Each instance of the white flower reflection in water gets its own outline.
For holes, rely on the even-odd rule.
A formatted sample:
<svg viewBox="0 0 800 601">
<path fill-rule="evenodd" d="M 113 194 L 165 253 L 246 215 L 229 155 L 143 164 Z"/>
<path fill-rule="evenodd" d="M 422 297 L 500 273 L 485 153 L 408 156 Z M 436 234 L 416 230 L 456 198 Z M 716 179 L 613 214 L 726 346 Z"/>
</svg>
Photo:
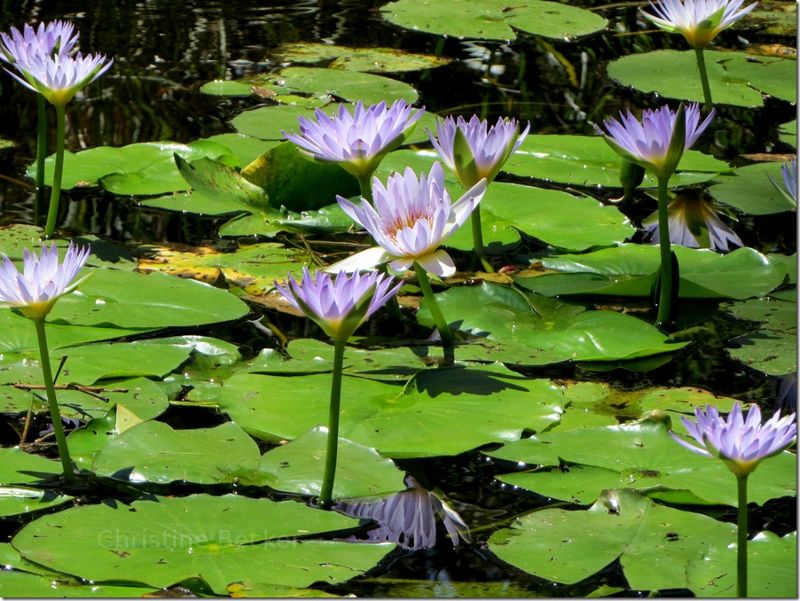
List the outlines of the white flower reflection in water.
<svg viewBox="0 0 800 601">
<path fill-rule="evenodd" d="M 412 476 L 408 475 L 404 480 L 409 489 L 378 499 L 355 499 L 338 503 L 335 509 L 349 516 L 374 520 L 379 525 L 367 533 L 366 542 L 394 542 L 407 549 L 416 550 L 434 548 L 437 540 L 437 527 L 440 522 L 455 548 L 460 541 L 471 542 L 469 528 L 458 513 L 441 497 L 421 486 Z"/>
</svg>

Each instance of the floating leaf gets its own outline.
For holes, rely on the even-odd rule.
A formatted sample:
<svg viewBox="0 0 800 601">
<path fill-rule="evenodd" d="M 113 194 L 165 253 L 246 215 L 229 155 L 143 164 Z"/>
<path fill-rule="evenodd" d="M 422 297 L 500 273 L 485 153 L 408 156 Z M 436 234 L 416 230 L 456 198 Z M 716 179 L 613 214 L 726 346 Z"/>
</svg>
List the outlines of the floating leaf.
<svg viewBox="0 0 800 601">
<path fill-rule="evenodd" d="M 219 144 L 229 149 L 238 160 L 236 164 L 225 163 L 232 167 L 243 167 L 250 163 L 257 158 L 275 146 L 275 142 L 262 140 L 261 139 L 239 133 L 224 133 L 200 139 Z"/>
<path fill-rule="evenodd" d="M 514 40 L 517 36 L 517 31 L 558 39 L 569 39 L 599 31 L 605 28 L 607 22 L 594 12 L 555 2 L 532 0 L 520 5 L 510 5 L 502 0 L 398 0 L 388 4 L 382 8 L 385 18 L 393 24 L 409 29 L 462 38 L 466 37 L 499 40 Z"/>
<path fill-rule="evenodd" d="M 797 119 L 779 126 L 779 139 L 783 142 L 797 149 L 798 130 L 797 125 Z"/>
<path fill-rule="evenodd" d="M 629 297 L 649 297 L 660 263 L 658 246 L 626 244 L 621 246 L 578 255 L 562 255 L 541 259 L 542 266 L 565 273 L 515 278 L 519 284 L 540 294 L 549 296 L 564 295 L 605 295 Z M 683 298 L 724 298 L 743 299 L 766 294 L 782 283 L 785 276 L 785 267 L 778 262 L 774 262 L 752 248 L 744 247 L 725 255 L 706 249 L 692 249 L 680 246 L 672 246 L 680 264 L 680 280 L 679 295 Z"/>
<path fill-rule="evenodd" d="M 586 311 L 582 308 L 533 296 L 509 287 L 485 283 L 478 286 L 452 288 L 436 296 L 445 316 L 451 316 L 451 326 L 485 339 L 457 348 L 456 355 L 463 359 L 472 358 L 473 347 L 484 347 L 487 353 L 480 353 L 483 360 L 490 356 L 499 361 L 529 365 L 542 365 L 567 361 L 607 361 L 636 358 L 674 351 L 684 345 L 672 343 L 654 327 L 634 317 L 609 311 Z M 417 319 L 426 326 L 433 324 L 424 302 Z"/>
<path fill-rule="evenodd" d="M 294 540 L 296 536 L 331 532 L 355 526 L 358 521 L 336 513 L 316 510 L 292 501 L 279 503 L 263 498 L 255 499 L 234 495 L 215 496 L 194 495 L 186 497 L 136 501 L 129 505 L 87 505 L 45 516 L 27 525 L 13 538 L 12 545 L 27 559 L 53 569 L 93 581 L 118 580 L 123 573 L 130 581 L 157 588 L 166 587 L 190 578 L 202 578 L 218 594 L 225 594 L 228 583 L 248 579 L 254 574 L 277 584 L 294 587 L 305 587 L 316 581 L 334 583 L 349 579 L 374 566 L 394 545 L 355 544 L 330 541 Z"/>
<path fill-rule="evenodd" d="M 247 210 L 252 211 L 266 208 L 269 202 L 267 194 L 263 188 L 253 184 L 235 170 L 219 162 L 206 158 L 191 162 L 186 161 L 175 154 L 175 162 L 181 174 L 189 185 L 198 193 L 207 198 L 215 198 L 220 197 L 225 201 L 234 201 L 240 205 L 240 210 Z"/>
<path fill-rule="evenodd" d="M 731 342 L 739 346 L 728 350 L 731 356 L 752 368 L 773 376 L 777 376 L 792 373 L 797 370 L 797 303 L 768 298 L 761 298 L 740 302 L 727 304 L 725 308 L 739 318 L 760 322 L 758 328 L 744 335 L 734 338 Z"/>
<path fill-rule="evenodd" d="M 268 106 L 242 112 L 234 117 L 231 123 L 239 133 L 265 140 L 271 140 L 278 141 L 284 138 L 283 131 L 298 132 L 298 116 L 303 116 L 308 119 L 315 119 L 315 111 L 307 108 L 286 105 Z M 339 104 L 329 104 L 320 110 L 329 115 L 335 114 L 338 110 Z"/>
<path fill-rule="evenodd" d="M 329 61 L 328 68 L 352 71 L 383 73 L 414 71 L 439 67 L 450 63 L 452 59 L 436 56 L 406 52 L 391 48 L 358 48 L 320 43 L 284 43 L 275 52 L 285 61 L 293 63 L 313 63 Z"/>
<path fill-rule="evenodd" d="M 321 490 L 326 457 L 328 430 L 324 427 L 315 427 L 294 440 L 263 455 L 257 468 L 265 474 L 265 483 L 275 489 L 287 492 L 318 496 Z M 374 449 L 354 442 L 345 438 L 339 438 L 338 454 L 333 493 L 334 498 L 339 499 L 371 496 L 400 491 L 406 488 L 403 480 L 404 472 L 398 469 L 391 460 L 383 457 Z"/>
<path fill-rule="evenodd" d="M 784 185 L 780 162 L 766 162 L 746 166 L 737 169 L 730 175 L 724 175 L 715 180 L 719 182 L 711 186 L 708 190 L 715 200 L 733 207 L 744 213 L 754 215 L 764 215 L 792 211 L 797 209 L 796 203 L 792 203 L 775 185 L 783 189 Z"/>
<path fill-rule="evenodd" d="M 171 142 L 158 142 L 138 143 L 120 147 L 101 146 L 75 153 L 65 152 L 62 189 L 101 185 L 111 192 L 120 195 L 153 195 L 188 189 L 187 185 L 174 164 L 172 155 L 176 154 L 189 161 L 196 160 L 204 157 L 221 160 L 231 160 L 230 151 L 225 146 L 209 141 L 200 141 L 187 145 Z M 52 175 L 54 171 L 54 156 L 49 156 L 45 164 L 45 183 L 52 186 Z M 28 174 L 35 178 L 35 165 L 30 165 Z"/>
<path fill-rule="evenodd" d="M 269 198 L 269 205 L 275 208 L 285 207 L 291 211 L 315 210 L 336 203 L 336 195 L 347 197 L 358 194 L 360 188 L 357 179 L 348 173 L 340 165 L 314 161 L 303 155 L 295 144 L 286 142 L 278 145 L 257 159 L 243 170 L 242 176 L 265 191 Z"/>
<path fill-rule="evenodd" d="M 590 198 L 578 198 L 566 192 L 504 183 L 492 183 L 481 203 L 481 223 L 484 241 L 490 251 L 492 244 L 514 244 L 520 241 L 519 231 L 559 248 L 576 251 L 620 243 L 636 231 L 625 216 L 614 207 L 606 206 Z M 446 245 L 469 251 L 474 247 L 470 227 L 462 227 L 457 233 L 447 240 Z"/>
<path fill-rule="evenodd" d="M 558 466 L 563 462 L 578 465 L 577 469 L 538 471 L 504 476 L 503 480 L 549 496 L 582 503 L 592 502 L 605 488 L 634 488 L 643 492 L 660 494 L 664 491 L 689 491 L 692 495 L 669 495 L 670 502 L 737 505 L 736 480 L 721 460 L 693 453 L 676 443 L 668 434 L 664 423 L 646 420 L 641 422 L 587 429 L 562 431 L 557 428 L 531 438 L 505 444 L 501 449 L 486 453 L 494 457 L 534 465 Z M 796 456 L 785 452 L 762 463 L 750 478 L 750 501 L 762 504 L 770 499 L 797 493 L 792 475 L 796 469 Z"/>
<path fill-rule="evenodd" d="M 91 469 L 98 474 L 136 482 L 151 482 L 164 484 L 176 481 L 184 481 L 202 484 L 211 484 L 237 481 L 237 472 L 256 469 L 259 459 L 259 451 L 254 441 L 236 424 L 229 422 L 213 428 L 174 430 L 166 424 L 154 421 L 145 421 L 110 439 L 97 455 Z"/>
<path fill-rule="evenodd" d="M 59 574 L 58 576 L 33 574 L 22 571 L 12 571 L 2 570 L 0 574 L 0 589 L 5 595 L 23 598 L 136 598 L 143 597 L 149 594 L 160 594 L 162 591 L 155 591 L 151 588 L 111 585 L 94 583 L 90 584 Z"/>
<path fill-rule="evenodd" d="M 526 138 L 518 150 L 513 153 L 502 169 L 515 175 L 574 185 L 622 188 L 619 178 L 621 159 L 600 136 L 556 135 L 535 135 Z M 697 151 L 688 150 L 683 156 L 676 172 L 670 179 L 671 186 L 689 185 L 711 180 L 719 173 L 731 170 L 727 164 Z M 657 188 L 657 179 L 646 173 L 642 188 Z"/>
<path fill-rule="evenodd" d="M 759 107 L 763 105 L 762 94 L 773 96 L 792 102 L 796 102 L 797 77 L 795 60 L 773 57 L 757 57 L 743 52 L 725 52 L 705 50 L 704 54 L 710 86 L 715 103 L 749 107 Z M 628 55 L 613 61 L 608 66 L 608 75 L 623 84 L 647 93 L 656 92 L 662 96 L 701 102 L 705 100 L 697 71 L 695 51 L 657 50 L 651 52 Z"/>
</svg>

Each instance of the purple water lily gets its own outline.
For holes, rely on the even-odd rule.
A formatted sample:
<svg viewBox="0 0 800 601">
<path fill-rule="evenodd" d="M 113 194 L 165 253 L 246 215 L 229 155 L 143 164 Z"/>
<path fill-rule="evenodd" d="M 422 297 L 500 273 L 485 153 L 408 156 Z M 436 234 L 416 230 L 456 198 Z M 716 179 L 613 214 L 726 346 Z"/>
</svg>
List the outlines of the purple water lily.
<svg viewBox="0 0 800 601">
<path fill-rule="evenodd" d="M 82 280 L 72 283 L 73 280 L 86 263 L 90 253 L 90 247 L 79 247 L 71 243 L 65 253 L 63 262 L 59 263 L 57 246 L 53 243 L 49 248 L 43 244 L 40 256 L 24 248 L 23 255 L 23 271 L 20 273 L 12 261 L 5 255 L 0 266 L 0 303 L 17 309 L 25 316 L 32 319 L 43 319 L 50 311 L 58 298 L 74 290 Z"/>
<path fill-rule="evenodd" d="M 704 48 L 723 30 L 727 28 L 750 12 L 756 7 L 757 2 L 741 8 L 744 0 L 661 0 L 657 3 L 650 2 L 654 15 L 642 10 L 642 15 L 660 28 L 671 33 L 681 33 L 690 45 L 696 48 Z"/>
<path fill-rule="evenodd" d="M 26 23 L 22 31 L 12 27 L 9 34 L 0 33 L 0 59 L 12 64 L 26 63 L 35 57 L 47 57 L 55 55 L 66 56 L 71 54 L 78 40 L 78 34 L 74 32 L 74 25 L 67 21 L 56 20 L 48 23 L 40 23 L 36 29 Z"/>
<path fill-rule="evenodd" d="M 738 476 L 744 476 L 754 471 L 762 460 L 779 453 L 791 444 L 796 435 L 796 413 L 781 417 L 778 412 L 762 425 L 760 408 L 754 404 L 749 410 L 746 418 L 743 417 L 741 406 L 736 402 L 726 420 L 720 416 L 716 407 L 708 406 L 704 412 L 699 408 L 695 410 L 696 422 L 686 418 L 681 419 L 689 434 L 698 444 L 692 443 L 672 434 L 676 441 L 687 448 L 701 455 L 720 458 L 732 472 Z"/>
<path fill-rule="evenodd" d="M 712 203 L 701 197 L 684 193 L 676 196 L 668 205 L 669 236 L 671 243 L 693 248 L 705 247 L 714 250 L 728 251 L 731 245 L 742 247 L 743 243 L 739 236 L 722 221 L 714 210 Z M 660 243 L 660 234 L 658 222 L 658 212 L 651 215 L 643 221 L 643 227 L 653 243 Z"/>
<path fill-rule="evenodd" d="M 113 63 L 113 59 L 109 59 L 104 55 L 98 54 L 82 55 L 80 52 L 73 56 L 61 55 L 30 56 L 21 58 L 15 65 L 20 74 L 19 76 L 9 70 L 9 73 L 23 85 L 28 88 L 43 95 L 52 105 L 63 106 L 73 98 L 77 92 L 94 81 L 109 69 Z"/>
<path fill-rule="evenodd" d="M 371 234 L 379 246 L 368 249 L 332 266 L 331 269 L 353 270 L 370 268 L 387 261 L 394 270 L 400 272 L 407 270 L 416 262 L 427 271 L 446 278 L 456 271 L 451 257 L 439 246 L 463 224 L 480 201 L 486 189 L 486 180 L 481 180 L 453 204 L 444 184 L 444 174 L 440 163 L 435 162 L 428 174 L 417 175 L 408 167 L 403 174 L 395 173 L 388 177 L 386 188 L 377 177 L 373 179 L 374 207 L 363 200 L 359 206 L 340 196 L 336 197 L 343 210 Z"/>
<path fill-rule="evenodd" d="M 786 191 L 791 199 L 793 200 L 795 205 L 797 204 L 798 184 L 797 157 L 791 161 L 783 164 L 781 169 L 783 181 Z"/>
<path fill-rule="evenodd" d="M 313 277 L 305 266 L 300 283 L 289 274 L 285 285 L 275 282 L 276 287 L 289 303 L 315 322 L 334 340 L 345 340 L 367 319 L 390 299 L 399 289 L 401 282 L 397 282 L 392 278 L 377 272 L 348 274 L 340 273 L 334 277 L 329 273 L 317 272 Z"/>
<path fill-rule="evenodd" d="M 397 100 L 390 107 L 384 102 L 366 107 L 360 101 L 355 105 L 352 114 L 344 104 L 340 106 L 337 114 L 329 116 L 319 109 L 315 110 L 316 120 L 298 117 L 300 134 L 283 132 L 284 136 L 317 160 L 338 163 L 357 178 L 370 177 L 384 156 L 400 144 L 422 115 L 424 110 L 415 110 L 403 100 Z"/>
<path fill-rule="evenodd" d="M 676 130 L 676 118 L 679 111 L 672 111 L 667 105 L 655 110 L 647 109 L 643 111 L 641 121 L 637 120 L 630 111 L 620 114 L 620 119 L 609 118 L 604 122 L 606 133 L 597 128 L 610 146 L 624 158 L 652 171 L 658 177 L 668 177 L 675 171 L 683 153 L 691 147 L 710 123 L 716 111 L 712 111 L 701 123 L 699 104 L 693 103 L 686 106 L 685 113 L 684 143 L 672 143 Z"/>
<path fill-rule="evenodd" d="M 456 119 L 449 117 L 437 123 L 435 136 L 429 131 L 432 144 L 447 167 L 454 172 L 465 190 L 482 179 L 492 182 L 510 155 L 522 144 L 530 129 L 529 123 L 520 134 L 519 123 L 513 118 L 498 118 L 496 124 L 489 126 L 488 122 L 473 115 L 469 122 L 459 115 Z M 463 136 L 466 147 L 456 141 L 458 132 Z"/>
</svg>

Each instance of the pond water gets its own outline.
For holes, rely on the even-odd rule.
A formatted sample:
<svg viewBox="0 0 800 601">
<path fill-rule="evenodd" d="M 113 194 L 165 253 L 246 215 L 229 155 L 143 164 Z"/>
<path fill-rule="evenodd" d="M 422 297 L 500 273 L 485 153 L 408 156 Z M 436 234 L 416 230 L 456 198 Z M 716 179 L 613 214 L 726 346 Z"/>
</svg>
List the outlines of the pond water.
<svg viewBox="0 0 800 601">
<path fill-rule="evenodd" d="M 448 313 L 463 311 L 465 339 L 455 353 L 468 367 L 435 370 L 442 349 L 430 341 L 430 317 L 414 318 L 420 290 L 411 282 L 401 293 L 402 320 L 383 310 L 354 336 L 344 417 L 350 436 L 395 461 L 376 469 L 374 489 L 400 491 L 404 472 L 448 501 L 471 528 L 471 542 L 456 546 L 441 535 L 433 548 L 360 557 L 299 584 L 271 565 L 267 578 L 241 571 L 277 560 L 247 556 L 248 544 L 259 542 L 244 506 L 195 510 L 211 523 L 229 509 L 243 525 L 235 552 L 220 559 L 233 575 L 207 575 L 214 550 L 198 550 L 197 577 L 137 576 L 128 567 L 101 578 L 86 565 L 71 564 L 56 540 L 37 549 L 33 521 L 47 515 L 52 527 L 65 529 L 72 506 L 89 507 L 65 539 L 92 546 L 79 528 L 105 520 L 103 509 L 134 502 L 141 517 L 147 501 L 237 494 L 244 499 L 308 501 L 301 485 L 267 469 L 270 455 L 323 421 L 332 353 L 322 332 L 265 292 L 273 280 L 305 263 L 331 263 L 364 246 L 365 237 L 330 228 L 270 231 L 233 224 L 223 211 L 163 211 L 159 193 L 138 193 L 136 186 L 167 172 L 142 170 L 138 182 L 98 178 L 65 188 L 58 224 L 60 234 L 92 244 L 99 272 L 118 265 L 202 280 L 234 293 L 201 300 L 205 292 L 181 286 L 139 291 L 132 271 L 117 282 L 95 274 L 86 293 L 95 305 L 122 303 L 112 317 L 84 320 L 89 301 L 78 300 L 53 319 L 57 327 L 76 316 L 81 327 L 121 327 L 120 334 L 57 338 L 70 357 L 65 375 L 126 406 L 131 418 L 102 404 L 89 407 L 66 389 L 60 401 L 77 421 L 67 425 L 79 467 L 95 473 L 76 488 L 53 478 L 43 485 L 24 481 L 48 505 L 2 510 L 3 562 L 31 580 L 0 580 L 0 595 L 48 595 L 47 579 L 61 581 L 49 594 L 91 594 L 84 581 L 103 581 L 98 594 L 130 596 L 160 588 L 189 596 L 227 592 L 235 595 L 482 596 L 714 595 L 720 590 L 683 583 L 648 585 L 636 556 L 655 562 L 661 542 L 644 538 L 578 576 L 530 565 L 502 552 L 511 521 L 543 514 L 536 533 L 558 519 L 565 537 L 612 528 L 598 516 L 596 526 L 570 522 L 612 484 L 665 475 L 642 495 L 602 497 L 641 515 L 680 510 L 692 518 L 659 517 L 686 538 L 709 518 L 722 530 L 737 521 L 724 476 L 699 470 L 684 481 L 664 467 L 624 462 L 628 443 L 602 437 L 617 424 L 633 423 L 636 448 L 661 445 L 663 424 L 710 402 L 728 411 L 733 400 L 758 403 L 766 413 L 796 407 L 796 387 L 777 401 L 796 379 L 796 210 L 751 210 L 725 189 L 711 190 L 717 209 L 745 247 L 719 261 L 678 252 L 685 274 L 677 321 L 667 338 L 654 328 L 644 258 L 590 253 L 646 242 L 639 226 L 656 208 L 653 187 L 621 202 L 615 164 L 573 139 L 562 163 L 535 164 L 536 153 L 554 155 L 567 136 L 592 136 L 604 119 L 627 107 L 638 111 L 685 98 L 624 87 L 609 76 L 618 57 L 688 47 L 682 38 L 647 29 L 638 2 L 569 2 L 609 21 L 605 30 L 570 41 L 522 33 L 515 42 L 436 35 L 421 14 L 419 30 L 399 27 L 386 19 L 384 2 L 367 0 L 66 2 L 13 0 L 0 4 L 0 31 L 29 22 L 68 18 L 80 32 L 80 49 L 113 55 L 114 67 L 67 105 L 66 148 L 72 152 L 165 140 L 185 144 L 236 131 L 232 122 L 249 111 L 273 108 L 287 82 L 258 80 L 259 94 L 211 94 L 204 83 L 252 78 L 300 65 L 327 66 L 331 58 L 307 62 L 287 44 L 391 48 L 447 63 L 435 68 L 382 73 L 418 93 L 417 105 L 439 115 L 511 116 L 531 124 L 530 137 L 496 182 L 516 208 L 528 201 L 522 187 L 594 199 L 573 220 L 598 220 L 569 236 L 575 224 L 545 203 L 517 213 L 488 208 L 489 221 L 499 233 L 489 251 L 496 274 L 476 272 L 463 240 L 452 243 L 459 273 L 439 295 Z M 715 120 L 693 150 L 704 153 L 682 174 L 698 199 L 708 182 L 776 194 L 763 173 L 733 181 L 728 169 L 762 162 L 780 185 L 780 165 L 796 153 L 796 97 L 788 97 L 765 77 L 763 102 L 719 103 Z M 0 248 L 12 257 L 31 232 L 12 228 L 34 223 L 32 180 L 24 174 L 36 155 L 36 104 L 31 93 L 6 76 L 0 78 L 0 137 L 15 144 L 0 150 L 0 225 L 11 227 Z M 794 567 L 796 516 L 795 455 L 787 453 L 766 462 L 751 493 L 750 534 L 771 531 L 761 560 Z M 715 48 L 748 53 L 754 63 L 794 60 L 795 3 L 764 1 L 762 12 L 719 34 Z M 17 363 L 37 358 L 16 321 L 0 369 L 12 374 L 3 380 L 2 443 L 5 451 L 18 444 L 27 410 L 7 389 L 29 377 Z M 43 403 L 35 415 L 25 449 L 42 457 L 58 457 L 51 438 L 34 436 L 50 424 Z M 338 554 L 308 546 L 283 549 L 299 567 L 320 552 L 319 563 L 336 564 Z M 281 540 L 353 527 L 311 521 L 278 536 Z M 387 158 L 392 167 L 430 165 L 407 148 Z M 113 527 L 116 535 L 157 530 L 144 517 Z M 510 441 L 543 435 L 555 452 L 527 450 Z M 537 336 L 582 329 L 583 336 L 539 344 Z M 302 104 L 325 90 L 302 88 L 286 76 Z M 342 479 L 359 491 L 369 477 L 346 469 Z M 108 396 L 116 385 L 160 400 Z M 580 313 L 603 312 L 603 323 L 585 325 Z M 113 294 L 120 286 L 131 286 L 130 308 Z M 792 593 L 771 581 L 761 590 L 782 597 Z M 558 268 L 584 280 L 546 280 Z M 279 399 L 264 413 L 251 396 Z M 196 304 L 186 309 L 172 299 L 196 294 Z M 181 443 L 176 432 L 209 430 Z M 67 165 L 67 175 L 80 183 L 84 171 Z M 146 318 L 164 303 L 164 320 Z M 549 561 L 573 562 L 563 549 Z M 20 483 L 0 470 L 3 487 Z M 512 1 L 500 14 L 526 10 Z M 109 338 L 129 347 L 99 348 Z M 28 471 L 59 473 L 32 462 Z M 588 457 L 609 445 L 599 463 Z M 228 452 L 231 464 L 210 466 Z M 158 520 L 193 511 L 188 505 Z M 232 296 L 249 303 L 237 313 Z M 592 556 L 591 541 L 575 553 Z M 205 460 L 196 445 L 211 444 Z M 122 357 L 106 366 L 104 353 Z M 41 551 L 57 549 L 52 563 Z M 596 270 L 580 274 L 584 260 Z"/>
</svg>

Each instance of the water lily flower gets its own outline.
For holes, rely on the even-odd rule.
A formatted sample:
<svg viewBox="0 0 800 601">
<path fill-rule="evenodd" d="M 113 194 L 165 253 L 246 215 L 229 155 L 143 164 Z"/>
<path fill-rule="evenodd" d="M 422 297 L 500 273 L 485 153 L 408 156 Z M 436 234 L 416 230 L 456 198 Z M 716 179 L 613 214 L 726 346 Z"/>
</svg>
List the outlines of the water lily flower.
<svg viewBox="0 0 800 601">
<path fill-rule="evenodd" d="M 392 278 L 377 272 L 348 274 L 341 272 L 334 277 L 324 272 L 318 272 L 313 276 L 305 266 L 300 283 L 289 274 L 285 286 L 275 281 L 275 286 L 291 305 L 301 311 L 316 323 L 334 340 L 345 340 L 366 320 L 396 294 L 401 284 Z"/>
<path fill-rule="evenodd" d="M 40 255 L 25 248 L 23 254 L 23 272 L 19 272 L 13 262 L 5 255 L 0 266 L 0 304 L 18 309 L 26 317 L 36 320 L 41 320 L 50 312 L 55 303 L 60 297 L 73 291 L 84 279 L 71 283 L 85 264 L 90 253 L 89 247 L 79 247 L 71 243 L 66 251 L 63 262 L 59 263 L 57 246 L 53 243 L 49 248 L 44 244 Z"/>
<path fill-rule="evenodd" d="M 21 76 L 9 71 L 12 76 L 29 89 L 39 93 L 54 106 L 63 106 L 73 98 L 77 92 L 94 81 L 109 69 L 113 63 L 113 59 L 107 59 L 106 55 L 96 54 L 82 55 L 80 52 L 73 56 L 57 54 L 53 55 L 21 57 L 15 65 Z"/>
<path fill-rule="evenodd" d="M 24 316 L 32 320 L 36 329 L 43 380 L 53 429 L 65 478 L 74 479 L 74 471 L 67 445 L 55 391 L 45 329 L 45 318 L 60 297 L 74 290 L 86 278 L 72 282 L 87 261 L 90 251 L 90 247 L 78 247 L 70 242 L 61 264 L 58 260 L 58 251 L 54 242 L 49 248 L 43 244 L 40 256 L 26 248 L 23 252 L 23 269 L 21 273 L 8 257 L 4 255 L 0 270 L 0 304 L 17 309 Z"/>
<path fill-rule="evenodd" d="M 743 17 L 755 8 L 757 2 L 741 8 L 744 0 L 661 0 L 657 3 L 649 2 L 655 15 L 642 10 L 642 15 L 658 27 L 670 33 L 680 33 L 693 48 L 705 48 L 722 31 Z"/>
<path fill-rule="evenodd" d="M 677 127 L 677 117 L 680 110 L 674 112 L 666 105 L 655 110 L 647 109 L 643 111 L 641 121 L 636 119 L 630 111 L 625 114 L 621 112 L 619 120 L 610 117 L 604 122 L 605 132 L 598 128 L 608 144 L 625 159 L 648 169 L 657 177 L 668 177 L 675 171 L 684 152 L 691 147 L 710 123 L 714 115 L 714 109 L 701 123 L 699 104 L 691 103 L 685 109 L 685 127 Z"/>
<path fill-rule="evenodd" d="M 530 124 L 520 133 L 519 124 L 514 118 L 498 118 L 496 124 L 489 126 L 488 122 L 473 115 L 469 122 L 459 115 L 456 119 L 448 117 L 436 124 L 436 137 L 429 131 L 432 144 L 447 167 L 455 173 L 459 181 L 466 190 L 482 179 L 492 182 L 508 158 L 522 143 L 529 132 Z"/>
<path fill-rule="evenodd" d="M 379 272 L 371 272 L 367 274 L 349 274 L 341 272 L 335 277 L 318 271 L 313 277 L 305 266 L 302 279 L 299 283 L 289 274 L 286 286 L 275 281 L 276 288 L 292 305 L 318 324 L 334 341 L 333 371 L 330 397 L 324 474 L 319 501 L 323 508 L 330 510 L 337 462 L 343 359 L 347 339 L 365 320 L 397 293 L 402 283 Z"/>
<path fill-rule="evenodd" d="M 321 161 L 337 163 L 362 182 L 367 181 L 387 153 L 399 146 L 425 111 L 421 109 L 415 111 L 404 100 L 397 100 L 390 106 L 383 102 L 365 108 L 361 101 L 356 104 L 351 114 L 343 103 L 335 116 L 329 116 L 319 109 L 315 110 L 316 120 L 298 117 L 300 134 L 283 132 L 286 138 L 299 146 L 304 152 Z M 366 192 L 362 185 L 362 196 Z"/>
<path fill-rule="evenodd" d="M 395 173 L 389 176 L 385 188 L 378 178 L 373 178 L 374 206 L 362 201 L 359 206 L 340 196 L 336 197 L 343 210 L 371 234 L 379 246 L 368 249 L 332 266 L 329 270 L 342 269 L 346 271 L 370 268 L 389 260 L 392 270 L 403 272 L 417 263 L 426 270 L 441 277 L 448 277 L 456 271 L 451 256 L 438 247 L 463 224 L 482 198 L 486 189 L 486 180 L 480 180 L 455 202 L 451 202 L 451 198 L 444 185 L 444 174 L 440 163 L 435 162 L 429 173 L 418 176 L 408 167 L 403 174 Z"/>
<path fill-rule="evenodd" d="M 671 243 L 693 248 L 709 248 L 716 250 L 728 251 L 731 244 L 740 247 L 744 245 L 740 237 L 722 221 L 714 210 L 712 203 L 704 198 L 689 194 L 679 194 L 668 204 L 669 239 Z M 658 213 L 656 212 L 643 221 L 643 227 L 653 243 L 660 243 L 660 233 L 658 223 Z"/>
<path fill-rule="evenodd" d="M 798 186 L 798 179 L 797 160 L 796 158 L 791 161 L 783 164 L 781 169 L 784 185 L 787 192 L 796 205 L 797 204 Z"/>
<path fill-rule="evenodd" d="M 20 62 L 26 63 L 34 57 L 47 57 L 55 54 L 65 56 L 71 54 L 78 40 L 78 34 L 74 32 L 74 25 L 67 21 L 56 20 L 48 23 L 42 23 L 35 29 L 27 23 L 22 31 L 12 27 L 9 34 L 0 33 L 0 59 L 14 65 Z"/>
<path fill-rule="evenodd" d="M 363 499 L 343 501 L 338 504 L 336 509 L 349 516 L 374 520 L 379 525 L 367 533 L 367 542 L 392 542 L 410 550 L 429 549 L 435 547 L 437 539 L 437 524 L 441 522 L 453 546 L 458 546 L 461 540 L 470 542 L 469 528 L 459 514 L 443 498 L 419 484 L 413 476 L 407 475 L 404 482 L 410 488 L 379 499 Z"/>
<path fill-rule="evenodd" d="M 746 475 L 754 471 L 762 460 L 779 453 L 789 446 L 796 436 L 796 417 L 795 413 L 782 417 L 778 412 L 762 425 L 760 408 L 753 403 L 745 419 L 740 405 L 737 401 L 726 419 L 720 416 L 718 410 L 712 406 L 707 406 L 705 410 L 695 409 L 696 422 L 684 417 L 681 420 L 696 444 L 672 434 L 673 438 L 680 444 L 698 454 L 721 459 L 735 475 Z"/>
</svg>

